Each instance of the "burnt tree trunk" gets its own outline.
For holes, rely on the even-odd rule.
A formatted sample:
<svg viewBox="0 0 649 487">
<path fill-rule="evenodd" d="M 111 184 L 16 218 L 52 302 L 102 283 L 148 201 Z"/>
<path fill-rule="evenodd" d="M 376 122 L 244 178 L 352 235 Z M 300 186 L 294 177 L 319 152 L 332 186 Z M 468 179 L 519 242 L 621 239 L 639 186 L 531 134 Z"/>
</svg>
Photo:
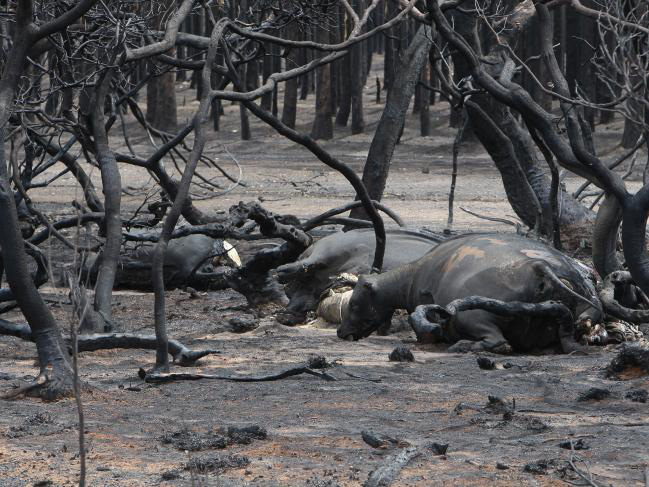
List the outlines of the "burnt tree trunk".
<svg viewBox="0 0 649 487">
<path fill-rule="evenodd" d="M 40 389 L 41 396 L 50 399 L 71 394 L 73 389 L 73 375 L 69 362 L 69 357 L 55 320 L 39 293 L 30 275 L 24 243 L 20 230 L 14 194 L 9 182 L 5 152 L 5 132 L 11 113 L 15 94 L 25 63 L 30 45 L 27 35 L 27 25 L 32 21 L 28 7 L 18 4 L 17 25 L 13 38 L 13 45 L 9 52 L 3 68 L 0 84 L 0 220 L 2 224 L 0 235 L 0 247 L 2 251 L 5 274 L 14 297 L 30 326 L 36 343 L 41 374 L 46 381 Z"/>
<path fill-rule="evenodd" d="M 538 19 L 534 19 L 531 23 L 528 33 L 525 37 L 522 59 L 531 59 L 527 63 L 537 79 L 547 88 L 551 80 L 546 65 L 540 58 L 541 48 L 539 43 L 540 33 L 540 27 Z M 542 90 L 538 83 L 534 80 L 530 74 L 524 71 L 523 81 L 523 85 L 536 101 L 547 111 L 551 111 L 552 107 L 552 98 Z"/>
<path fill-rule="evenodd" d="M 284 102 L 282 112 L 281 121 L 290 128 L 295 128 L 296 119 L 297 103 L 298 79 L 292 78 L 285 82 Z M 285 69 L 288 70 L 295 68 L 297 66 L 298 54 L 295 49 L 291 49 L 285 59 Z M 298 36 L 297 33 L 297 27 L 294 25 L 289 25 L 286 29 L 286 38 L 289 39 L 296 40 Z"/>
<path fill-rule="evenodd" d="M 9 182 L 5 149 L 6 130 L 13 108 L 16 91 L 27 60 L 29 50 L 38 39 L 34 34 L 33 14 L 31 2 L 18 2 L 16 6 L 15 27 L 12 37 L 13 42 L 4 61 L 0 78 L 0 220 L 2 227 L 0 234 L 0 244 L 6 277 L 14 297 L 30 326 L 36 344 L 41 375 L 45 380 L 38 389 L 42 397 L 52 399 L 71 394 L 74 389 L 74 375 L 70 366 L 68 354 L 54 318 L 39 293 L 30 275 L 24 243 L 20 230 L 14 194 Z"/>
<path fill-rule="evenodd" d="M 545 162 L 539 157 L 539 151 L 528 130 L 517 120 L 509 109 L 489 95 L 476 95 L 467 104 L 467 111 L 472 132 L 481 142 L 494 161 L 501 175 L 508 199 L 516 213 L 526 225 L 534 228 L 540 215 L 540 230 L 549 236 L 552 229 L 552 214 L 551 183 L 546 174 Z M 560 226 L 565 236 L 575 233 L 589 234 L 595 215 L 571 196 L 560 190 L 561 210 Z M 478 38 L 472 29 L 467 29 L 463 34 L 465 41 L 477 52 L 481 52 Z M 499 45 L 491 44 L 485 57 L 494 63 L 494 69 L 498 69 L 498 63 L 502 61 L 499 55 Z"/>
<path fill-rule="evenodd" d="M 275 73 L 275 66 L 274 57 L 279 55 L 277 45 L 273 43 L 268 43 L 266 47 L 266 54 L 264 55 L 262 67 L 262 79 L 264 84 L 266 83 L 271 74 Z M 261 99 L 261 107 L 270 112 L 272 109 L 274 92 L 268 92 L 263 95 Z"/>
<path fill-rule="evenodd" d="M 338 61 L 339 65 L 338 76 L 339 95 L 338 100 L 338 111 L 336 115 L 335 122 L 337 126 L 347 126 L 351 110 L 351 56 L 349 53 Z M 340 6 L 339 16 L 340 30 L 343 38 L 350 28 L 349 23 L 349 19 L 346 20 L 346 15 L 342 6 Z"/>
<path fill-rule="evenodd" d="M 395 70 L 395 66 L 397 58 L 397 54 L 399 49 L 399 41 L 395 37 L 399 36 L 401 27 L 400 24 L 389 28 L 385 33 L 384 64 L 384 87 L 388 92 L 391 88 L 394 80 Z M 398 12 L 396 2 L 390 1 L 386 1 L 386 15 L 389 20 L 396 16 Z"/>
<path fill-rule="evenodd" d="M 453 11 L 449 16 L 455 26 L 455 30 L 475 49 L 478 54 L 482 54 L 482 45 L 479 38 L 477 28 L 477 19 L 471 14 L 467 14 L 457 11 Z M 470 76 L 470 68 L 468 63 L 460 53 L 452 50 L 453 76 L 455 83 L 459 83 L 461 80 Z M 452 108 L 449 123 L 451 127 L 459 128 L 462 121 L 462 108 L 457 106 Z M 474 139 L 473 131 L 470 124 L 463 131 L 463 138 L 461 142 L 465 142 Z"/>
<path fill-rule="evenodd" d="M 99 271 L 96 283 L 94 306 L 91 314 L 96 316 L 92 319 L 81 322 L 81 329 L 85 332 L 107 332 L 113 330 L 112 317 L 112 305 L 111 300 L 121 245 L 122 229 L 120 208 L 121 204 L 121 179 L 114 153 L 110 150 L 108 136 L 105 126 L 104 107 L 104 101 L 108 93 L 112 77 L 112 70 L 108 69 L 95 92 L 95 105 L 92 115 L 92 123 L 95 140 L 96 157 L 100 167 L 104 200 L 105 215 L 104 220 L 106 240 L 100 256 Z"/>
<path fill-rule="evenodd" d="M 300 94 L 299 96 L 300 100 L 306 100 L 308 96 L 309 92 L 310 84 L 310 73 L 307 72 L 298 77 L 299 81 Z M 310 56 L 309 50 L 305 48 L 301 48 L 298 52 L 298 64 L 301 66 L 307 64 L 309 61 Z M 308 40 L 309 35 L 305 31 L 302 36 L 303 40 Z"/>
<path fill-rule="evenodd" d="M 333 127 L 331 107 L 331 99 L 332 95 L 331 86 L 331 65 L 330 63 L 318 68 L 316 72 L 316 114 L 311 133 L 312 139 L 331 139 L 333 136 Z M 328 44 L 330 40 L 329 31 L 321 27 L 317 29 L 316 38 L 317 42 Z"/>
<path fill-rule="evenodd" d="M 595 54 L 595 50 L 597 46 L 596 21 L 582 15 L 569 8 L 567 22 L 567 32 L 566 71 L 566 79 L 569 85 L 570 91 L 573 96 L 578 93 L 588 100 L 596 102 L 596 75 L 592 67 L 591 60 Z M 595 109 L 585 108 L 584 115 L 593 131 L 594 125 Z M 588 6 L 594 6 L 592 1 L 584 1 Z"/>
<path fill-rule="evenodd" d="M 419 91 L 419 100 L 420 106 L 419 110 L 420 122 L 420 132 L 421 136 L 428 136 L 431 134 L 430 111 L 430 92 L 419 83 L 417 86 L 417 91 Z M 427 61 L 422 70 L 421 69 L 420 80 L 423 84 L 429 84 L 428 75 L 430 72 Z"/>
<path fill-rule="evenodd" d="M 272 43 L 271 52 L 273 55 L 272 61 L 273 65 L 273 72 L 281 72 L 281 62 L 280 49 L 279 45 L 273 44 Z M 278 87 L 276 83 L 273 91 L 272 102 L 272 107 L 271 111 L 274 117 L 278 115 Z"/>
<path fill-rule="evenodd" d="M 393 152 L 405 121 L 410 101 L 413 95 L 422 70 L 426 64 L 428 53 L 432 44 L 430 26 L 425 26 L 420 28 L 409 47 L 403 54 L 397 67 L 393 87 L 388 93 L 386 104 L 372 141 L 364 168 L 362 180 L 366 187 L 370 196 L 374 200 L 379 201 L 383 195 Z M 350 217 L 368 219 L 365 211 L 360 207 L 351 211 Z"/>
<path fill-rule="evenodd" d="M 642 134 L 642 126 L 626 118 L 624 122 L 624 128 L 622 136 L 622 146 L 627 149 L 633 148 L 637 144 L 639 139 Z M 639 102 L 632 97 L 626 102 L 629 113 L 634 114 L 636 119 L 641 120 L 645 118 L 642 114 L 643 108 Z"/>
<path fill-rule="evenodd" d="M 365 42 L 361 42 L 355 44 L 351 49 L 350 59 L 351 67 L 350 71 L 351 75 L 351 134 L 357 134 L 362 133 L 365 128 L 365 123 L 363 113 L 363 91 L 364 81 L 363 77 L 364 67 Z M 359 17 L 362 17 L 364 10 L 364 4 L 362 0 L 355 0 L 354 5 L 355 9 Z"/>
<path fill-rule="evenodd" d="M 29 324 L 36 343 L 41 374 L 48 380 L 40 391 L 43 398 L 52 399 L 71 394 L 73 385 L 68 353 L 54 318 L 39 293 L 30 275 L 24 242 L 20 230 L 13 192 L 10 186 L 5 158 L 5 131 L 4 126 L 0 130 L 0 219 L 3 223 L 3 228 L 0 234 L 0 247 L 2 251 L 6 278 L 15 299 Z"/>
<path fill-rule="evenodd" d="M 252 61 L 240 70 L 247 90 L 251 91 L 257 88 L 258 80 L 258 75 L 256 61 Z M 251 130 L 248 112 L 242 104 L 239 103 L 241 120 L 241 140 L 251 140 Z"/>
<path fill-rule="evenodd" d="M 175 94 L 175 83 L 176 77 L 173 71 L 164 68 L 165 72 L 158 76 L 151 78 L 147 85 L 147 106 L 146 119 L 154 128 L 168 132 L 175 132 L 177 129 L 177 114 Z M 154 19 L 154 27 L 160 30 L 164 30 L 163 19 L 162 13 Z M 175 56 L 175 49 L 167 54 Z M 149 64 L 151 70 L 155 69 L 155 64 Z M 167 1 L 165 6 L 170 7 Z"/>
</svg>

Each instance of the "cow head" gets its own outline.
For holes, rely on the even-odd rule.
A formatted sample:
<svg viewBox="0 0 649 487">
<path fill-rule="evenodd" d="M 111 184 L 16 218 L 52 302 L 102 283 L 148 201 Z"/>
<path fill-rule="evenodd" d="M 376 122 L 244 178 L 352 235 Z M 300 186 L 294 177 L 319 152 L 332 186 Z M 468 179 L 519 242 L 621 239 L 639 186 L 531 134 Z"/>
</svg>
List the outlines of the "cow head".
<svg viewBox="0 0 649 487">
<path fill-rule="evenodd" d="M 342 306 L 342 323 L 337 332 L 338 338 L 349 340 L 358 340 L 368 336 L 384 324 L 389 322 L 394 311 L 377 292 L 377 285 L 371 276 L 361 276 L 355 286 L 351 297 L 347 306 Z"/>
</svg>

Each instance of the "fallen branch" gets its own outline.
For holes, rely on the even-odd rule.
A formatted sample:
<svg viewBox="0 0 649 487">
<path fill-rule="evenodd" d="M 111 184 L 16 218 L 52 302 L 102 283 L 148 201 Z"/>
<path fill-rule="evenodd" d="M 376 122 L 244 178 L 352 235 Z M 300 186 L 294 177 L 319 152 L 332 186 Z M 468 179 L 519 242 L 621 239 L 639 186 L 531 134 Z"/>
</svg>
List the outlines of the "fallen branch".
<svg viewBox="0 0 649 487">
<path fill-rule="evenodd" d="M 78 335 L 78 352 L 112 349 L 141 349 L 156 350 L 156 339 L 154 335 L 139 335 L 128 333 L 113 333 L 111 334 L 92 334 Z M 191 350 L 177 340 L 169 340 L 169 352 L 172 356 L 175 364 L 182 366 L 193 366 L 197 360 L 207 355 L 221 353 L 215 350 Z M 33 341 L 31 330 L 27 324 L 18 324 L 0 319 L 0 335 L 7 335 L 17 337 L 27 341 Z M 70 339 L 66 337 L 66 343 L 70 344 Z"/>
<path fill-rule="evenodd" d="M 569 459 L 569 463 L 571 467 L 587 484 L 593 487 L 600 487 L 600 484 L 599 484 L 593 480 L 592 475 L 587 465 L 586 460 L 577 455 L 575 451 L 574 446 L 572 439 L 570 439 L 571 454 Z M 586 473 L 582 471 L 575 465 L 575 460 L 579 460 L 583 461 L 586 465 L 587 471 Z"/>
<path fill-rule="evenodd" d="M 410 447 L 411 445 L 406 441 L 391 437 L 387 435 L 379 434 L 366 430 L 361 431 L 361 436 L 364 442 L 371 446 L 372 448 L 381 449 L 386 449 L 390 447 L 402 447 L 400 448 Z"/>
<path fill-rule="evenodd" d="M 362 201 L 355 201 L 327 211 L 302 223 L 301 228 L 306 231 L 308 231 L 318 226 L 323 222 L 332 217 L 363 205 Z M 377 209 L 385 213 L 401 227 L 405 227 L 405 222 L 393 211 L 384 205 L 374 200 L 371 201 Z"/>
<path fill-rule="evenodd" d="M 433 448 L 432 443 L 427 443 L 418 447 L 413 447 L 405 448 L 386 459 L 385 463 L 370 473 L 368 479 L 364 482 L 363 487 L 380 487 L 389 486 L 396 478 L 402 469 L 410 463 L 414 459 Z"/>
<path fill-rule="evenodd" d="M 280 217 L 265 209 L 256 202 L 251 202 L 246 204 L 240 203 L 230 208 L 230 216 L 234 221 L 237 226 L 242 225 L 248 219 L 254 220 L 259 226 L 262 234 L 269 237 L 281 238 L 288 242 L 305 249 L 313 242 L 312 237 L 301 229 L 295 226 L 281 222 Z"/>
<path fill-rule="evenodd" d="M 513 222 L 513 221 L 501 218 L 482 215 L 467 209 L 463 207 L 460 207 L 461 210 L 477 218 L 489 221 L 501 223 L 513 226 L 517 229 L 521 227 L 520 223 Z"/>
<path fill-rule="evenodd" d="M 324 372 L 317 372 L 305 366 L 301 366 L 286 370 L 276 374 L 256 377 L 236 376 L 226 376 L 210 374 L 172 373 L 148 373 L 141 369 L 139 371 L 139 375 L 145 382 L 159 384 L 182 380 L 188 381 L 201 380 L 220 380 L 232 382 L 266 382 L 280 380 L 285 378 L 302 374 L 306 374 L 316 376 L 328 381 L 336 381 L 334 377 Z"/>
<path fill-rule="evenodd" d="M 152 350 L 156 349 L 156 339 L 155 335 L 139 335 L 127 333 L 116 333 L 112 334 L 102 334 L 78 335 L 78 346 L 80 352 L 120 348 L 123 349 L 147 349 Z M 168 352 L 172 355 L 174 363 L 181 366 L 193 366 L 197 360 L 210 354 L 217 354 L 221 352 L 209 349 L 205 350 L 191 350 L 177 340 L 169 339 Z"/>
</svg>

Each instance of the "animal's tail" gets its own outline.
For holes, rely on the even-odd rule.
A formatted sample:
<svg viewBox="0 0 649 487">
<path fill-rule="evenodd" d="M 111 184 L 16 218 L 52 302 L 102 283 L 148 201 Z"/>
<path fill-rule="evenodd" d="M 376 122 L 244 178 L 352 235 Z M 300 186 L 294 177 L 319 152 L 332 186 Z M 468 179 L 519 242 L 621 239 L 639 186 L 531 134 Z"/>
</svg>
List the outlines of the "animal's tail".
<svg viewBox="0 0 649 487">
<path fill-rule="evenodd" d="M 567 285 L 558 277 L 547 263 L 543 260 L 539 260 L 534 263 L 534 268 L 541 274 L 547 277 L 562 290 L 576 299 L 588 305 L 601 313 L 602 309 L 600 302 L 594 302 L 576 292 Z"/>
</svg>

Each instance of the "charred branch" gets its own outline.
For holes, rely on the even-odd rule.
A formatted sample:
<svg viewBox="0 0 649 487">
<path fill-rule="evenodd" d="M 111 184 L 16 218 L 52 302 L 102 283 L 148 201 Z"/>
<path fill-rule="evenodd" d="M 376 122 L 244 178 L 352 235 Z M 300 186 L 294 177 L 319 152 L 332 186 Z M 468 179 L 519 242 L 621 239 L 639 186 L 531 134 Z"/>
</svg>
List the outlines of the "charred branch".
<svg viewBox="0 0 649 487">
<path fill-rule="evenodd" d="M 155 350 L 157 345 L 155 335 L 140 335 L 128 333 L 112 333 L 98 334 L 81 334 L 77 336 L 78 352 L 85 352 L 112 349 L 136 349 Z M 193 350 L 188 348 L 179 341 L 171 339 L 169 343 L 169 353 L 172 357 L 175 364 L 182 366 L 194 366 L 197 360 L 210 354 L 219 354 L 217 350 Z M 0 335 L 4 335 L 16 337 L 26 341 L 34 341 L 31 329 L 27 324 L 14 323 L 0 319 Z M 71 346 L 71 338 L 65 338 L 66 345 Z"/>
</svg>

